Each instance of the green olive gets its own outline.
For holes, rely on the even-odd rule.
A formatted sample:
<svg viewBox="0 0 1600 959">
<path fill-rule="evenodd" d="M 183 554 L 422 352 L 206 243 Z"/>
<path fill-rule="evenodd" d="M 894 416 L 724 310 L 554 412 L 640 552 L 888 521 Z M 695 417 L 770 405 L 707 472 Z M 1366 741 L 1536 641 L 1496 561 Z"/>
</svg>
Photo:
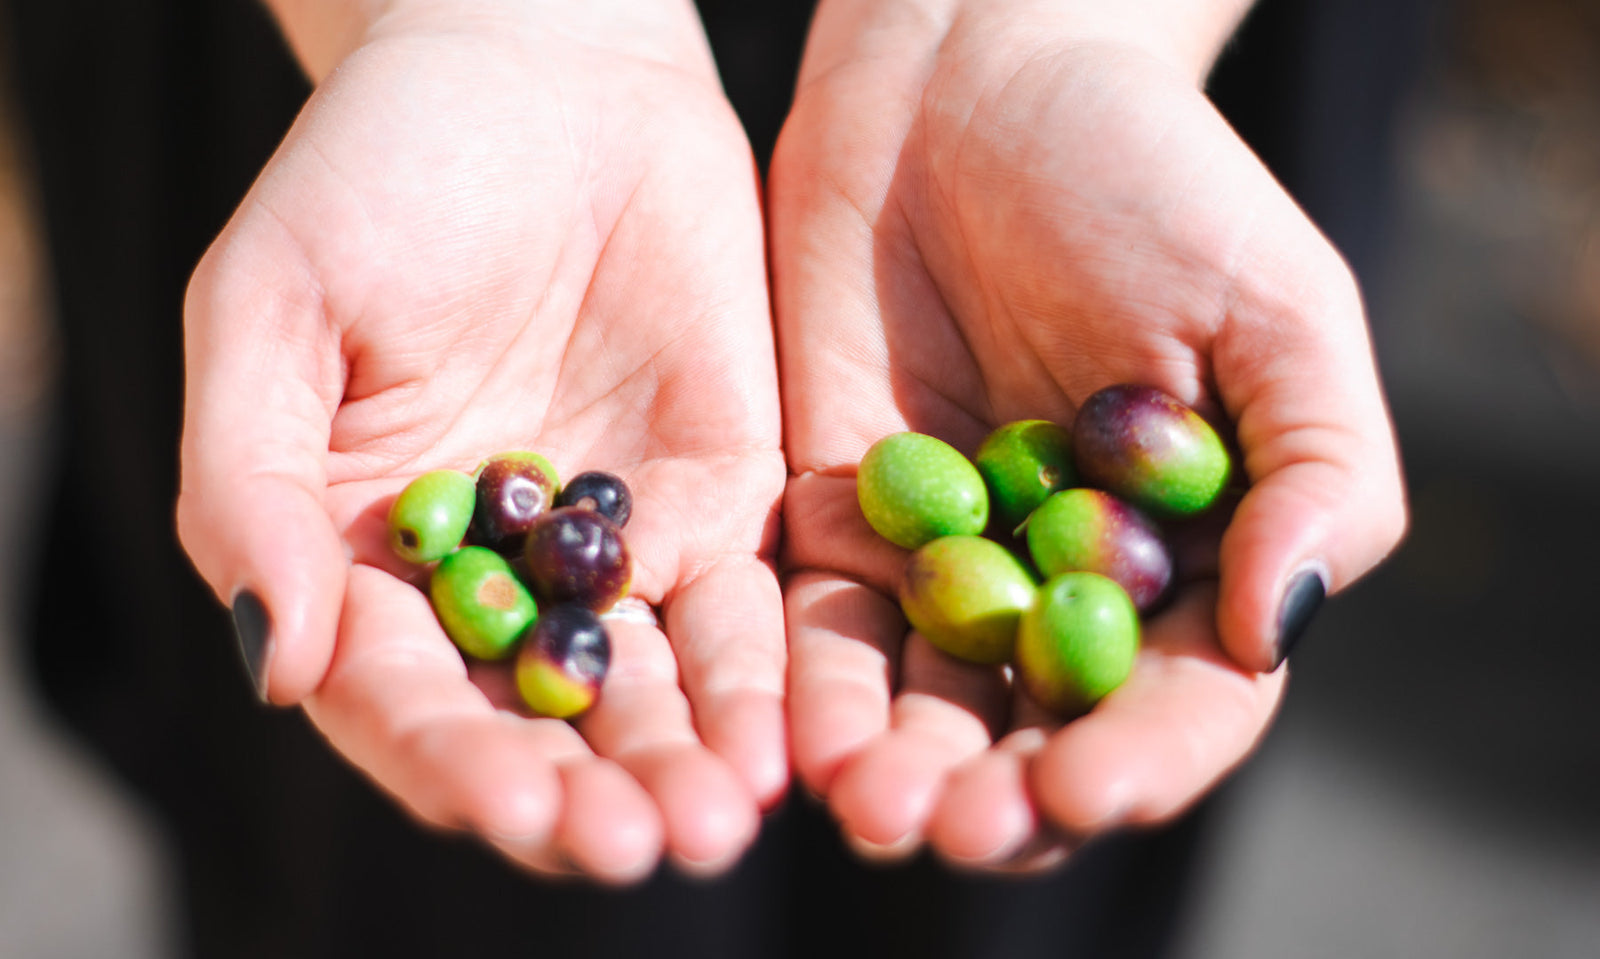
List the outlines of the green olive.
<svg viewBox="0 0 1600 959">
<path fill-rule="evenodd" d="M 906 567 L 899 597 L 902 610 L 910 624 L 932 644 L 953 656 L 976 663 L 999 665 L 1012 657 L 1020 617 L 1032 604 L 1036 588 L 1032 573 L 1008 549 L 982 537 L 962 535 L 934 539 L 911 554 Z"/>
<path fill-rule="evenodd" d="M 1003 425 L 991 433 L 980 446 L 974 457 L 976 466 L 986 482 L 993 512 L 1006 532 L 1013 532 L 1053 493 L 1073 486 L 1077 480 L 1073 463 L 1071 435 L 1065 428 L 1045 420 L 1022 420 Z"/>
<path fill-rule="evenodd" d="M 459 546 L 471 522 L 476 495 L 473 479 L 465 473 L 453 470 L 436 470 L 419 475 L 405 487 L 393 503 L 388 515 L 390 547 L 400 558 L 413 563 L 426 563 L 441 559 Z"/>
<path fill-rule="evenodd" d="M 446 633 L 465 654 L 481 659 L 500 659 L 511 653 L 520 634 L 537 620 L 538 612 L 534 598 L 518 579 L 509 562 L 492 549 L 468 545 L 445 557 L 434 570 L 429 590 L 433 608 Z"/>
<path fill-rule="evenodd" d="M 1139 646 L 1139 619 L 1132 600 L 1117 582 L 1093 572 L 1065 572 L 1048 580 L 1039 588 L 1036 602 L 1020 618 L 1014 659 L 1020 681 L 1036 702 L 1065 716 L 1084 711 L 1125 681 L 1131 672 Z"/>
<path fill-rule="evenodd" d="M 953 447 L 933 437 L 913 432 L 901 432 L 882 438 L 869 449 L 861 461 L 857 478 L 858 502 L 867 521 L 882 537 L 903 548 L 915 549 L 941 536 L 981 534 L 987 522 L 989 505 L 984 483 L 976 467 Z"/>
</svg>

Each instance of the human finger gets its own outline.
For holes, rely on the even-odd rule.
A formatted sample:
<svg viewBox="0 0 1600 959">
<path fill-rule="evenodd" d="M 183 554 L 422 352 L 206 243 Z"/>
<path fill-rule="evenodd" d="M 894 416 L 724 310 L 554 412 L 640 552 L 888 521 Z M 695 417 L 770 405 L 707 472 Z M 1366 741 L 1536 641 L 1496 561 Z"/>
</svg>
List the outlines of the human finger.
<svg viewBox="0 0 1600 959">
<path fill-rule="evenodd" d="M 338 343 L 321 319 L 314 287 L 278 244 L 256 243 L 248 251 L 235 238 L 247 228 L 235 226 L 213 247 L 194 275 L 185 304 L 186 397 L 182 444 L 182 482 L 177 508 L 178 533 L 196 569 L 234 614 L 243 653 L 259 695 L 280 704 L 296 703 L 320 682 L 331 658 L 348 565 L 344 548 L 322 502 L 328 484 L 324 468 L 331 420 L 343 388 Z"/>
<path fill-rule="evenodd" d="M 661 813 L 667 850 L 680 865 L 694 873 L 717 873 L 729 866 L 754 838 L 760 822 L 755 796 L 729 763 L 708 748 L 697 733 L 689 702 L 681 686 L 674 651 L 659 627 L 615 618 L 606 624 L 612 647 L 611 667 L 596 705 L 575 723 L 596 752 L 623 766 L 648 791 Z"/>
<path fill-rule="evenodd" d="M 1265 674 L 1238 666 L 1220 647 L 1214 629 L 1215 587 L 1195 586 L 1146 624 L 1142 647 L 1129 678 L 1088 713 L 1065 724 L 1042 746 L 1029 771 L 1030 787 L 1038 807 L 1055 826 L 1075 835 L 1090 835 L 1119 825 L 1160 823 L 1178 814 L 1242 761 L 1263 734 L 1283 693 L 1286 670 Z"/>
<path fill-rule="evenodd" d="M 890 709 L 889 728 L 869 741 L 839 769 L 828 795 L 829 804 L 847 838 L 875 847 L 892 847 L 909 853 L 918 844 L 935 809 L 947 775 L 962 762 L 988 748 L 1009 707 L 1009 688 L 999 668 L 962 662 L 936 649 L 919 634 L 907 636 L 901 662 L 901 683 Z"/>
<path fill-rule="evenodd" d="M 357 565 L 352 571 L 336 654 L 323 684 L 305 702 L 306 712 L 330 742 L 352 763 L 424 821 L 445 828 L 466 828 L 498 844 L 561 850 L 565 858 L 597 870 L 601 878 L 622 881 L 647 873 L 660 854 L 660 828 L 654 807 L 638 784 L 625 776 L 568 771 L 608 763 L 595 757 L 571 725 L 555 719 L 531 719 L 497 709 L 470 680 L 461 658 L 437 624 L 422 592 L 380 571 Z M 587 782 L 597 777 L 612 783 L 607 791 L 591 790 L 584 810 L 567 812 L 564 781 L 576 778 Z M 607 832 L 586 826 L 597 816 L 613 825 Z"/>
<path fill-rule="evenodd" d="M 1327 277 L 1312 285 L 1323 293 L 1296 292 L 1290 303 L 1272 298 L 1242 303 L 1233 311 L 1213 347 L 1215 371 L 1224 404 L 1233 412 L 1249 488 L 1231 519 L 1220 546 L 1220 598 L 1218 625 L 1223 644 L 1239 663 L 1266 672 L 1285 661 L 1325 596 L 1350 584 L 1383 559 L 1402 537 L 1406 523 L 1404 492 L 1393 433 L 1379 387 L 1355 286 L 1329 249 L 1322 250 L 1318 269 L 1315 249 L 1301 252 L 1301 268 Z"/>
<path fill-rule="evenodd" d="M 773 569 L 753 555 L 724 558 L 703 570 L 677 593 L 667 611 L 667 631 L 677 655 L 682 684 L 692 707 L 696 726 L 706 746 L 729 763 L 764 808 L 777 802 L 789 782 L 784 692 L 787 657 L 782 611 L 783 601 Z"/>
</svg>

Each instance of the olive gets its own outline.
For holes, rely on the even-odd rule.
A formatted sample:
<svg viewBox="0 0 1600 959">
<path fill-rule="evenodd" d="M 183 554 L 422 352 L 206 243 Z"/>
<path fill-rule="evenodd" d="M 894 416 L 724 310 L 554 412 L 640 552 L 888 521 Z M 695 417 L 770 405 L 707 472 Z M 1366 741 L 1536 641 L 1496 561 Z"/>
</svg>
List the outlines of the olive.
<svg viewBox="0 0 1600 959">
<path fill-rule="evenodd" d="M 1173 557 L 1160 531 L 1152 521 L 1130 505 L 1101 490 L 1078 488 L 1054 494 L 1027 519 L 1026 534 L 1029 552 L 1038 571 L 1047 578 L 1068 571 L 1091 571 L 1110 577 L 1126 590 L 1141 613 L 1154 607 L 1164 597 L 1173 575 Z"/>
<path fill-rule="evenodd" d="M 1128 593 L 1110 579 L 1093 572 L 1066 572 L 1049 579 L 1038 590 L 1036 602 L 1022 615 L 1017 634 L 1015 663 L 1018 680 L 1036 702 L 1065 716 L 1086 710 L 1125 681 L 1131 673 L 1139 645 L 1139 619 Z"/>
<path fill-rule="evenodd" d="M 511 652 L 519 635 L 538 618 L 538 608 L 534 598 L 518 579 L 508 561 L 497 553 L 484 547 L 466 546 L 445 557 L 434 570 L 429 585 L 430 598 L 436 615 L 447 634 L 465 654 L 481 659 L 500 659 Z"/>
<path fill-rule="evenodd" d="M 547 608 L 523 638 L 514 667 L 515 684 L 525 704 L 536 713 L 555 718 L 571 718 L 589 709 L 597 699 L 609 666 L 611 650 L 608 636 L 598 616 L 586 607 L 566 604 Z"/>
<path fill-rule="evenodd" d="M 631 515 L 632 497 L 629 488 L 620 477 L 605 471 L 587 471 L 571 478 L 565 485 L 556 499 L 556 506 L 574 506 L 593 510 L 607 517 L 619 527 L 624 527 Z"/>
<path fill-rule="evenodd" d="M 980 534 L 987 523 L 989 508 L 984 482 L 976 467 L 954 448 L 935 437 L 913 432 L 901 432 L 884 437 L 870 447 L 860 463 L 857 479 L 858 502 L 866 520 L 882 537 L 903 548 L 915 549 L 941 536 Z"/>
<path fill-rule="evenodd" d="M 523 557 L 525 570 L 539 600 L 549 604 L 576 603 L 603 613 L 628 593 L 632 573 L 631 556 L 616 524 L 596 511 L 569 506 L 553 509 L 537 519 L 527 534 Z"/>
<path fill-rule="evenodd" d="M 1201 416 L 1172 396 L 1147 386 L 1121 385 L 1104 388 L 1087 399 L 1079 411 L 1073 427 L 1074 463 L 1086 484 L 1107 490 L 1160 518 L 1196 515 L 1211 506 L 1227 485 L 1231 472 L 1231 460 L 1219 436 Z"/>
<path fill-rule="evenodd" d="M 414 563 L 428 563 L 442 558 L 460 545 L 467 531 L 473 513 L 474 491 L 472 478 L 461 472 L 452 470 L 435 470 L 416 477 L 402 491 L 391 506 L 387 519 L 391 549 L 402 559 Z"/>
<path fill-rule="evenodd" d="M 1053 493 L 1076 485 L 1076 472 L 1073 465 L 1071 434 L 1061 426 L 1044 420 L 1023 420 L 1006 424 L 993 431 L 978 448 L 973 460 L 987 486 L 992 511 L 1004 532 L 1012 532 Z"/>
<path fill-rule="evenodd" d="M 1036 587 L 1033 575 L 1020 560 L 998 543 L 976 536 L 960 535 L 938 538 L 915 550 L 908 559 L 899 593 L 900 604 L 907 621 L 933 645 L 951 655 L 975 663 L 1000 664 L 1012 657 L 1019 618 L 1032 603 Z"/>
<path fill-rule="evenodd" d="M 474 544 L 490 548 L 507 555 L 513 555 L 522 549 L 523 539 L 535 520 L 549 509 L 559 493 L 557 473 L 548 459 L 537 453 L 526 451 L 513 451 L 494 455 L 480 464 L 476 477 L 476 503 L 468 539 Z"/>
</svg>

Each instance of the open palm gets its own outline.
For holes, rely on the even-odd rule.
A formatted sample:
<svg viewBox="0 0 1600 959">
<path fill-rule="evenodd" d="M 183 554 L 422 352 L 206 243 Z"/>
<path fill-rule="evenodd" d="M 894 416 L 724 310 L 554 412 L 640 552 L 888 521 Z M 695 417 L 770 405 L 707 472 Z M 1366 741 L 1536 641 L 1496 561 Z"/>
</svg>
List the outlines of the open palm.
<svg viewBox="0 0 1600 959">
<path fill-rule="evenodd" d="M 796 772 L 828 800 L 848 836 L 869 847 L 915 848 L 923 839 L 954 860 L 992 866 L 1055 860 L 1078 838 L 1116 825 L 1158 822 L 1177 813 L 1243 757 L 1264 729 L 1283 690 L 1277 620 L 1286 585 L 1308 569 L 1339 589 L 1379 560 L 1398 538 L 1404 515 L 1390 429 L 1376 383 L 1356 290 L 1340 260 L 1220 119 L 1190 78 L 1128 43 L 1070 41 L 1045 29 L 960 16 L 945 24 L 887 19 L 862 42 L 817 47 L 837 30 L 821 18 L 775 163 L 771 190 L 775 285 L 791 483 L 786 501 L 791 724 Z M 1070 423 L 1078 404 L 1098 388 L 1126 381 L 1158 386 L 1233 424 L 1250 486 L 1220 542 L 1167 609 L 1146 624 L 1145 645 L 1130 681 L 1086 717 L 1062 725 L 1012 695 L 1003 672 L 951 661 L 908 630 L 892 598 L 905 554 L 872 535 L 854 503 L 853 465 L 874 439 L 903 428 L 939 435 L 970 454 L 992 427 L 1023 417 Z"/>
<path fill-rule="evenodd" d="M 612 880 L 642 876 L 664 849 L 688 865 L 717 869 L 741 851 L 786 781 L 781 603 L 771 562 L 784 477 L 758 195 L 748 148 L 702 51 L 685 59 L 621 53 L 551 29 L 533 35 L 467 23 L 447 31 L 379 30 L 320 86 L 276 156 L 195 275 L 186 310 L 189 379 L 179 529 L 198 568 L 226 602 L 246 589 L 263 599 L 272 635 L 260 678 L 265 695 L 282 704 L 300 702 L 333 745 L 427 821 L 480 831 L 508 854 L 539 870 L 581 869 Z M 382 526 L 389 501 L 412 476 L 440 466 L 469 470 L 485 455 L 507 449 L 538 449 L 564 474 L 603 468 L 624 476 L 637 497 L 626 535 L 635 561 L 633 593 L 661 611 L 663 623 L 613 621 L 614 664 L 598 707 L 574 726 L 515 713 L 504 668 L 466 667 L 433 618 L 414 571 L 387 555 Z"/>
</svg>

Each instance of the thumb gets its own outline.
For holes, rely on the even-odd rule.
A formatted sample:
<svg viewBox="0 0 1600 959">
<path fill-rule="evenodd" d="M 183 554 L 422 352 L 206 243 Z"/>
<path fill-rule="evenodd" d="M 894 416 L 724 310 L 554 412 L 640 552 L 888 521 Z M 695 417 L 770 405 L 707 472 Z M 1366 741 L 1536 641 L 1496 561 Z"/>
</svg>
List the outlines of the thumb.
<svg viewBox="0 0 1600 959">
<path fill-rule="evenodd" d="M 1344 588 L 1382 560 L 1401 538 L 1407 518 L 1395 443 L 1376 374 L 1359 297 L 1347 270 L 1329 248 L 1323 256 L 1299 260 L 1300 264 L 1334 261 L 1308 289 L 1296 289 L 1286 296 L 1241 300 L 1213 347 L 1218 388 L 1236 423 L 1244 469 L 1251 483 L 1221 541 L 1218 627 L 1223 645 L 1240 665 L 1260 671 L 1276 670 L 1298 641 L 1325 595 Z"/>
<path fill-rule="evenodd" d="M 331 421 L 343 388 L 338 341 L 322 322 L 320 301 L 302 272 L 256 250 L 248 257 L 225 235 L 196 269 L 185 304 L 186 397 L 182 443 L 182 481 L 177 510 L 178 534 L 194 565 L 222 602 L 232 608 L 246 666 L 260 696 L 280 704 L 294 704 L 317 687 L 330 661 L 349 565 L 343 543 L 325 507 L 325 466 Z"/>
</svg>

